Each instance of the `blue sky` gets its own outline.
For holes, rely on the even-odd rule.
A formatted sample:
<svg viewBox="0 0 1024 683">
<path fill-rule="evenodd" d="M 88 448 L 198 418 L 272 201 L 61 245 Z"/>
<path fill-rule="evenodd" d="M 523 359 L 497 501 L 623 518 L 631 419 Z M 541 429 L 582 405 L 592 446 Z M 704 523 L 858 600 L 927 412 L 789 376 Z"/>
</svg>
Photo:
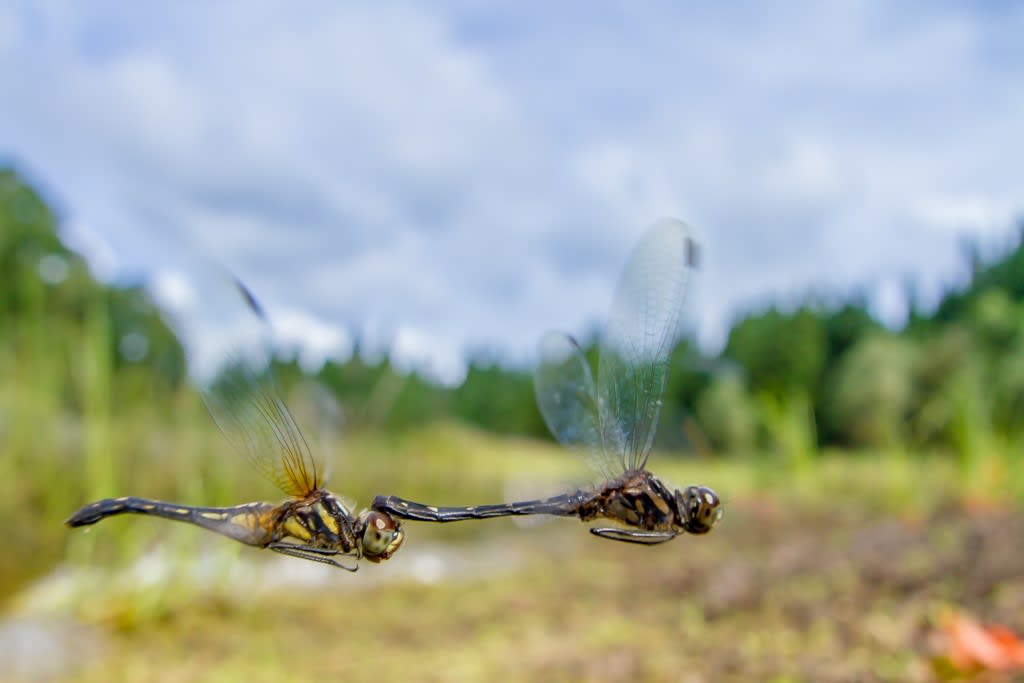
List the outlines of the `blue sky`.
<svg viewBox="0 0 1024 683">
<path fill-rule="evenodd" d="M 398 361 L 456 381 L 467 351 L 488 348 L 513 361 L 528 358 L 539 335 L 552 326 L 583 334 L 602 318 L 628 251 L 647 225 L 663 214 L 691 223 L 702 246 L 702 268 L 687 304 L 689 322 L 709 349 L 720 345 L 734 315 L 771 301 L 792 301 L 808 292 L 866 291 L 882 318 L 900 321 L 903 282 L 913 279 L 925 304 L 965 275 L 959 245 L 966 234 L 993 248 L 1007 241 L 1024 202 L 1024 9 L 1016 3 L 886 2 L 700 3 L 423 4 L 26 2 L 0 4 L 0 158 L 16 163 L 43 186 L 65 216 L 67 234 L 105 279 L 145 279 L 183 310 L 203 304 L 195 263 L 203 258 L 227 264 L 262 297 L 281 336 L 309 344 L 312 355 L 347 352 L 353 332 L 396 350 Z"/>
</svg>

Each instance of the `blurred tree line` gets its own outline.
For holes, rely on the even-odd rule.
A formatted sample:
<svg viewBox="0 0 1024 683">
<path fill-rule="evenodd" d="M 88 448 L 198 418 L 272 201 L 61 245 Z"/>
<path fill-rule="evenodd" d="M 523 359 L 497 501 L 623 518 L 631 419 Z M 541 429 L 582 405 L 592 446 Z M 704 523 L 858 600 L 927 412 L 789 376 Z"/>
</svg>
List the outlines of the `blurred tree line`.
<svg viewBox="0 0 1024 683">
<path fill-rule="evenodd" d="M 114 379 L 106 389 L 114 409 L 141 396 L 155 396 L 184 382 L 185 356 L 181 345 L 142 286 L 108 287 L 95 281 L 82 257 L 65 247 L 58 234 L 58 216 L 12 168 L 0 168 L 0 329 L 0 364 L 5 380 L 12 382 L 25 402 L 44 396 L 63 404 L 51 406 L 80 413 L 95 394 L 97 383 L 106 384 L 100 375 Z M 32 391 L 44 384 L 48 391 Z"/>
<path fill-rule="evenodd" d="M 790 309 L 772 307 L 737 318 L 720 355 L 703 356 L 690 339 L 682 339 L 673 352 L 660 431 L 665 446 L 686 443 L 704 450 L 733 453 L 778 450 L 790 457 L 830 446 L 906 450 L 962 450 L 980 433 L 1019 437 L 1024 399 L 1024 241 L 1019 237 L 1002 256 L 985 262 L 974 248 L 966 251 L 973 272 L 965 288 L 947 293 L 932 314 L 913 307 L 903 329 L 887 329 L 872 317 L 865 298 L 853 297 L 836 305 L 810 300 Z M 97 361 L 109 374 L 109 403 L 114 411 L 144 399 L 158 401 L 185 382 L 185 353 L 142 286 L 109 286 L 95 281 L 84 261 L 61 242 L 55 214 L 14 169 L 0 170 L 0 264 L 4 270 L 0 296 L 0 366 L 5 376 L 27 388 L 40 381 L 62 388 L 63 408 L 78 411 L 87 407 Z M 507 368 L 482 355 L 471 362 L 465 381 L 455 388 L 440 387 L 416 373 L 397 372 L 387 357 L 369 358 L 358 350 L 346 361 L 328 361 L 315 378 L 341 402 L 348 422 L 397 429 L 437 419 L 456 419 L 497 433 L 547 436 L 534 400 L 529 372 Z M 278 359 L 276 373 L 285 385 L 305 378 L 296 360 Z M 82 340 L 101 346 L 88 365 L 80 361 Z M 584 345 L 589 355 L 595 352 L 596 338 Z"/>
</svg>

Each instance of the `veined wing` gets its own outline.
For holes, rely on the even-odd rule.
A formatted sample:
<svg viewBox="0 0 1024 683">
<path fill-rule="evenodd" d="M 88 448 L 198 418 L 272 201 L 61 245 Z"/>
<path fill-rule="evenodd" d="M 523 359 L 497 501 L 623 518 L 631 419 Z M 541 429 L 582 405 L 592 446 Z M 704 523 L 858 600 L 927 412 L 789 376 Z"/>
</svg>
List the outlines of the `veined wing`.
<svg viewBox="0 0 1024 683">
<path fill-rule="evenodd" d="M 538 406 L 551 432 L 562 444 L 581 452 L 588 458 L 592 467 L 607 480 L 617 475 L 617 459 L 612 451 L 603 446 L 606 438 L 603 430 L 614 426 L 602 412 L 589 364 L 578 344 L 572 337 L 560 332 L 547 332 L 538 343 L 538 362 L 534 377 L 535 394 Z"/>
<path fill-rule="evenodd" d="M 598 400 L 617 427 L 604 430 L 608 436 L 617 436 L 620 441 L 606 440 L 607 446 L 617 448 L 623 470 L 644 468 L 652 445 L 661 408 L 667 372 L 669 354 L 676 339 L 689 275 L 696 263 L 696 248 L 687 226 L 678 220 L 662 218 L 649 229 L 635 248 L 626 266 L 615 294 L 608 322 L 600 341 L 597 392 Z"/>
<path fill-rule="evenodd" d="M 168 324 L 185 343 L 191 379 L 201 388 L 204 402 L 215 423 L 233 447 L 288 496 L 304 496 L 323 484 L 322 468 L 318 468 L 291 413 L 280 399 L 269 369 L 272 357 L 269 321 L 261 305 L 249 289 L 219 265 L 199 259 L 183 264 L 182 272 L 190 273 L 191 283 L 171 277 L 162 286 L 157 281 L 154 290 L 163 305 Z M 182 296 L 181 291 L 202 293 L 196 296 Z"/>
<path fill-rule="evenodd" d="M 304 497 L 322 486 L 324 482 L 306 441 L 287 407 L 280 398 L 267 371 L 260 378 L 241 360 L 226 367 L 204 394 L 204 400 L 213 419 L 228 441 L 259 471 L 289 496 Z"/>
</svg>

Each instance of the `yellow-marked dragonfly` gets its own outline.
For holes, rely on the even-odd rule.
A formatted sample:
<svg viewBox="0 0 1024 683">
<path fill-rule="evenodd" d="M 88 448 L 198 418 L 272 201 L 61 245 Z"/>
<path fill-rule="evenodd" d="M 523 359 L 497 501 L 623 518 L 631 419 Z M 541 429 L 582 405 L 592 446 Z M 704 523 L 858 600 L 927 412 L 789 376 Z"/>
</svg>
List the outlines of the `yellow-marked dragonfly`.
<svg viewBox="0 0 1024 683">
<path fill-rule="evenodd" d="M 134 497 L 105 499 L 83 506 L 65 522 L 70 528 L 91 525 L 107 517 L 125 513 L 150 515 L 197 525 L 250 546 L 265 548 L 287 555 L 356 571 L 361 557 L 376 563 L 390 558 L 401 546 L 405 536 L 400 523 L 385 512 L 368 510 L 355 514 L 341 499 L 324 488 L 324 477 L 291 413 L 279 396 L 268 373 L 260 377 L 242 361 L 226 367 L 204 396 L 208 410 L 227 441 L 291 499 L 277 505 L 262 501 L 227 507 L 196 507 Z M 249 306 L 259 315 L 263 313 L 251 294 L 238 284 Z M 340 558 L 351 558 L 350 564 Z"/>
<path fill-rule="evenodd" d="M 436 522 L 447 522 L 517 515 L 577 516 L 584 521 L 608 519 L 622 526 L 590 528 L 594 535 L 613 540 L 650 545 L 662 543 L 682 534 L 706 534 L 721 518 L 724 511 L 717 493 L 702 485 L 673 490 L 645 469 L 656 431 L 666 381 L 669 353 L 676 340 L 687 281 L 696 263 L 696 247 L 686 226 L 677 220 L 662 219 L 647 232 L 630 256 L 613 301 L 609 321 L 599 342 L 598 376 L 596 384 L 588 362 L 576 341 L 564 333 L 550 332 L 541 338 L 534 385 L 539 408 L 551 432 L 562 443 L 584 453 L 604 483 L 594 488 L 537 500 L 467 507 L 439 507 L 417 503 L 394 496 L 376 496 L 371 508 L 396 518 Z"/>
</svg>

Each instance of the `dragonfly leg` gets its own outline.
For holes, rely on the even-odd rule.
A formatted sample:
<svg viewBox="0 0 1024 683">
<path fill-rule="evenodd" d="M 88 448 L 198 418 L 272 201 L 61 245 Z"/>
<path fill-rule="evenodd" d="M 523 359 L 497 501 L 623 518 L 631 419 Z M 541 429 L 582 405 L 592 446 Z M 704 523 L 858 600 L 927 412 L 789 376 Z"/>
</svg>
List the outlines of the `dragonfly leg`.
<svg viewBox="0 0 1024 683">
<path fill-rule="evenodd" d="M 277 552 L 289 556 L 330 565 L 351 572 L 358 572 L 358 565 L 359 553 L 345 552 L 332 549 L 326 549 L 287 543 L 271 543 L 265 547 Z M 349 556 L 356 554 L 356 564 L 349 566 L 332 557 L 338 555 Z"/>
<path fill-rule="evenodd" d="M 659 532 L 632 530 L 614 527 L 598 527 L 589 529 L 591 533 L 597 536 L 608 539 L 623 542 L 647 545 L 654 545 L 666 542 L 672 539 L 677 535 L 671 532 Z"/>
</svg>

